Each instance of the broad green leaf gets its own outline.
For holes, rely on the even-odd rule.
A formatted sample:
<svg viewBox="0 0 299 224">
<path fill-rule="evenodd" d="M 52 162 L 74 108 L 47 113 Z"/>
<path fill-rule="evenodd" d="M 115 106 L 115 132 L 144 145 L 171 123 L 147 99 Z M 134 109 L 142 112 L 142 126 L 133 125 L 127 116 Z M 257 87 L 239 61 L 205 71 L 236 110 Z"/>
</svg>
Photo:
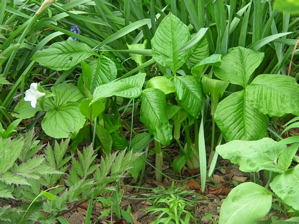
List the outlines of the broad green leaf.
<svg viewBox="0 0 299 224">
<path fill-rule="evenodd" d="M 272 201 L 272 193 L 265 188 L 261 186 L 254 183 L 248 182 L 239 185 L 232 190 L 222 204 L 220 212 L 220 217 L 219 224 L 251 224 L 255 223 L 262 218 L 267 215 L 271 207 Z"/>
<path fill-rule="evenodd" d="M 170 93 L 175 92 L 175 87 L 173 83 L 167 78 L 163 76 L 158 76 L 151 78 L 147 83 L 146 88 L 155 88 L 159 89 L 165 93 L 165 94 L 169 94 Z"/>
<path fill-rule="evenodd" d="M 176 90 L 177 95 L 183 109 L 190 113 L 193 117 L 197 118 L 200 114 L 202 105 L 203 97 L 202 89 L 201 85 L 196 77 L 192 76 L 176 76 L 174 79 L 174 83 Z"/>
<path fill-rule="evenodd" d="M 298 199 L 299 191 L 299 165 L 298 165 L 293 168 L 288 170 L 284 173 L 276 176 L 270 184 L 271 189 L 272 189 L 277 196 L 283 200 L 283 202 L 291 206 L 296 210 L 299 210 L 299 197 Z"/>
<path fill-rule="evenodd" d="M 84 117 L 81 113 L 79 107 L 79 103 L 67 103 L 69 104 L 62 105 L 59 107 L 50 109 L 46 114 L 42 122 L 42 127 L 46 134 L 52 137 L 57 138 L 67 138 L 74 134 L 76 134 L 83 126 L 85 122 L 85 118 Z"/>
<path fill-rule="evenodd" d="M 190 38 L 190 34 L 188 28 L 184 23 L 180 21 L 181 20 L 172 14 L 170 12 L 162 21 L 157 29 L 155 34 L 151 41 L 152 49 L 152 55 L 154 60 L 165 67 L 171 69 L 174 74 L 186 61 L 189 55 L 189 51 L 188 50 L 180 52 L 180 49 L 188 42 Z"/>
<path fill-rule="evenodd" d="M 252 82 L 247 88 L 246 100 L 255 108 L 259 110 L 261 113 L 269 115 L 271 117 L 281 117 L 286 114 L 290 113 L 295 115 L 299 115 L 299 86 L 294 78 L 288 76 L 280 75 L 264 74 L 256 77 Z"/>
<path fill-rule="evenodd" d="M 211 115 L 213 115 L 214 116 L 219 100 L 222 96 L 226 88 L 228 87 L 229 83 L 225 81 L 214 79 L 210 78 L 208 75 L 204 75 L 202 78 L 202 82 L 203 90 L 205 94 L 211 94 Z"/>
<path fill-rule="evenodd" d="M 232 163 L 240 165 L 240 170 L 244 172 L 257 172 L 261 170 L 266 170 L 280 173 L 285 172 L 277 164 L 279 156 L 285 150 L 286 146 L 282 145 L 275 141 L 269 138 L 264 138 L 259 140 L 253 141 L 247 141 L 237 140 L 231 141 L 223 145 L 219 145 L 216 149 L 223 159 L 229 159 Z"/>
<path fill-rule="evenodd" d="M 263 60 L 264 54 L 253 50 L 240 47 L 236 47 L 229 50 L 228 54 L 222 57 L 222 63 L 219 67 L 215 67 L 214 70 L 215 75 L 220 79 L 230 82 L 230 83 L 239 85 L 245 87 L 250 80 L 250 78 L 254 71 L 260 64 Z"/>
<path fill-rule="evenodd" d="M 155 140 L 165 145 L 169 145 L 172 138 L 172 127 L 169 122 L 167 117 L 166 110 L 166 97 L 165 93 L 158 89 L 150 88 L 152 89 L 145 89 L 142 94 L 142 100 L 140 112 L 140 118 L 141 122 L 145 124 L 148 128 L 150 133 L 154 135 Z"/>
<path fill-rule="evenodd" d="M 144 83 L 146 74 L 144 73 L 139 73 L 139 74 L 113 82 L 101 85 L 95 89 L 94 94 L 93 92 L 94 98 L 92 102 L 93 103 L 100 99 L 107 98 L 105 97 L 118 96 L 128 98 L 136 98 L 140 96 L 143 83 Z"/>
<path fill-rule="evenodd" d="M 56 86 L 53 86 L 51 89 L 54 95 L 54 104 L 58 107 L 61 105 L 67 104 L 69 102 L 74 102 L 78 101 L 83 98 L 83 96 L 77 87 L 72 84 L 67 83 L 63 83 Z"/>
<path fill-rule="evenodd" d="M 276 0 L 274 3 L 274 8 L 281 11 L 288 13 L 292 13 L 297 14 L 299 13 L 299 2 L 296 0 Z"/>
<path fill-rule="evenodd" d="M 260 139 L 267 136 L 268 117 L 260 113 L 258 110 L 251 106 L 251 104 L 245 100 L 245 91 L 240 91 L 234 93 L 227 97 L 219 103 L 216 109 L 215 116 L 215 121 L 218 126 L 224 135 L 227 141 L 236 140 L 255 140 Z"/>
<path fill-rule="evenodd" d="M 91 121 L 92 121 L 98 116 L 102 113 L 103 113 L 106 107 L 105 108 L 105 103 L 101 102 L 103 101 L 98 101 L 92 104 L 91 103 L 92 100 L 90 99 L 85 99 L 80 102 L 80 110 L 83 115 Z"/>
<path fill-rule="evenodd" d="M 21 99 L 17 104 L 13 111 L 12 115 L 17 118 L 26 119 L 33 117 L 36 113 L 36 112 L 40 110 L 38 107 L 34 108 L 30 105 L 32 103 L 29 101 L 24 101 L 24 99 Z"/>
<path fill-rule="evenodd" d="M 106 154 L 110 154 L 112 150 L 112 144 L 113 144 L 111 135 L 110 135 L 109 131 L 100 125 L 97 125 L 96 133 L 100 140 L 102 144 L 102 149 Z"/>
<path fill-rule="evenodd" d="M 203 69 L 206 65 L 219 66 L 221 65 L 222 57 L 222 55 L 218 54 L 214 54 L 212 55 L 204 58 L 199 62 L 195 65 L 194 66 L 191 70 L 192 74 L 195 75 L 199 75 L 199 77 L 202 73 Z"/>
<path fill-rule="evenodd" d="M 94 61 L 90 64 L 90 67 L 92 71 L 92 76 L 90 86 L 90 91 L 93 92 L 96 88 L 97 87 L 103 84 L 109 83 L 117 78 L 117 69 L 115 63 L 110 59 L 102 55 L 96 60 Z"/>
<path fill-rule="evenodd" d="M 59 42 L 52 44 L 49 48 L 35 53 L 32 59 L 37 62 L 44 66 L 54 70 L 68 70 L 91 56 L 95 54 L 91 48 L 87 44 L 77 41 L 69 40 L 67 41 Z"/>
<path fill-rule="evenodd" d="M 12 167 L 19 156 L 22 150 L 24 143 L 24 141 L 20 140 L 21 139 L 17 140 L 4 139 L 0 138 L 0 156 L 1 154 L 0 161 L 0 174 L 2 175 L 5 173 Z"/>
<path fill-rule="evenodd" d="M 190 52 L 190 56 L 188 59 L 188 65 L 190 68 L 192 67 L 209 56 L 209 47 L 207 39 L 208 38 L 204 38 L 204 39 L 190 49 L 191 53 Z"/>
</svg>

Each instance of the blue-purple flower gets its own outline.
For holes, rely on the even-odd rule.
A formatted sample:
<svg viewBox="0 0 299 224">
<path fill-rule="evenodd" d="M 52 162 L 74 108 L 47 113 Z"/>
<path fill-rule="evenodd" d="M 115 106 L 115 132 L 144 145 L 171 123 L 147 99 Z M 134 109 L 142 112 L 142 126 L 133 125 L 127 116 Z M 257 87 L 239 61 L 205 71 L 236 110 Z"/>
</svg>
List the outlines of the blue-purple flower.
<svg viewBox="0 0 299 224">
<path fill-rule="evenodd" d="M 70 30 L 72 32 L 76 34 L 80 34 L 81 32 L 81 31 L 77 25 L 73 25 Z M 78 39 L 74 37 L 73 38 L 72 36 L 73 40 L 77 41 Z"/>
</svg>

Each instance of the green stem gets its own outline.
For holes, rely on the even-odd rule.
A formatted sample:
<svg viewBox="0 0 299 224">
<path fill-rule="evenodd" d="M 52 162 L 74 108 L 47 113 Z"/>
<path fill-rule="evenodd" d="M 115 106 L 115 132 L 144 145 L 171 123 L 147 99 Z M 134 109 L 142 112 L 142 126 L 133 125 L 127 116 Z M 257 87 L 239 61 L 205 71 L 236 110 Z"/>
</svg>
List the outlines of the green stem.
<svg viewBox="0 0 299 224">
<path fill-rule="evenodd" d="M 159 142 L 155 141 L 156 160 L 155 163 L 156 161 L 156 173 L 155 171 L 156 177 L 156 181 L 161 182 L 162 182 L 162 176 L 163 160 L 163 153 L 161 149 L 161 144 Z"/>
</svg>

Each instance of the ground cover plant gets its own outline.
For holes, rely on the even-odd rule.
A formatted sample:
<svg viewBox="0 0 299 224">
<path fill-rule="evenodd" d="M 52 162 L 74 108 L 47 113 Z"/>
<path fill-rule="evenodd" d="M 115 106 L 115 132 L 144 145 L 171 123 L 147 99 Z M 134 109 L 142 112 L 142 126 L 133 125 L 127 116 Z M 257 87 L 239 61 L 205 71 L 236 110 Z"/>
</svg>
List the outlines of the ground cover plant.
<svg viewBox="0 0 299 224">
<path fill-rule="evenodd" d="M 2 0 L 0 4 L 0 122 L 0 217 L 1 223 L 78 223 L 101 223 L 105 221 L 120 223 L 288 223 L 298 221 L 297 167 L 299 95 L 297 55 L 298 21 L 296 1 L 247 0 L 217 0 L 103 1 L 82 0 L 60 1 L 47 0 L 43 2 L 18 0 L 14 1 Z M 138 209 L 134 201 L 140 200 L 148 206 Z M 199 210 L 203 207 L 210 207 L 215 210 Z M 234 173 L 239 172 L 238 178 L 234 179 Z"/>
</svg>

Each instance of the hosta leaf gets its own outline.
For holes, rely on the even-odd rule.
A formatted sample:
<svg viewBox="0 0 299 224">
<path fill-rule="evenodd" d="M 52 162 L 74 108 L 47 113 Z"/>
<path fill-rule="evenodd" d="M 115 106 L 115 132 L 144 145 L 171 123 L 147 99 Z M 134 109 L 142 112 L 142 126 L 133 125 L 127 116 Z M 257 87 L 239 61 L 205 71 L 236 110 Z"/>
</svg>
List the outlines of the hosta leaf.
<svg viewBox="0 0 299 224">
<path fill-rule="evenodd" d="M 113 82 L 101 85 L 95 89 L 94 94 L 93 93 L 94 98 L 92 102 L 93 103 L 98 100 L 101 99 L 108 97 L 114 96 L 118 96 L 128 98 L 136 98 L 140 96 L 143 83 L 144 83 L 146 74 L 144 73 L 139 73 L 139 74 L 126 78 Z"/>
<path fill-rule="evenodd" d="M 272 193 L 265 188 L 254 183 L 248 182 L 239 185 L 230 192 L 228 196 L 224 201 L 221 207 L 219 224 L 235 224 L 239 223 L 246 224 L 250 224 L 255 223 L 266 215 L 269 211 L 271 207 L 272 201 Z"/>
<path fill-rule="evenodd" d="M 240 47 L 235 47 L 237 48 L 232 48 L 228 54 L 222 57 L 222 63 L 219 67 L 215 67 L 214 70 L 215 75 L 220 79 L 230 82 L 230 83 L 239 85 L 245 87 L 248 83 L 249 80 L 255 69 L 259 66 L 263 59 L 264 54 L 253 50 Z"/>
<path fill-rule="evenodd" d="M 151 78 L 147 83 L 146 88 L 155 88 L 159 89 L 165 93 L 165 94 L 169 94 L 170 93 L 175 92 L 175 87 L 172 81 L 171 81 L 167 78 L 163 76 L 158 76 Z"/>
<path fill-rule="evenodd" d="M 51 109 L 47 112 L 42 122 L 42 127 L 46 134 L 52 137 L 57 138 L 67 138 L 71 136 L 72 134 L 76 134 L 83 126 L 85 122 L 85 118 L 84 117 L 81 113 L 79 107 L 79 103 L 69 103 L 67 104 L 59 106 L 61 107 Z"/>
<path fill-rule="evenodd" d="M 246 100 L 254 107 L 264 114 L 271 116 L 280 117 L 286 114 L 292 114 L 299 115 L 299 86 L 294 78 L 288 76 L 280 75 L 264 74 L 256 77 L 252 82 L 247 88 Z"/>
<path fill-rule="evenodd" d="M 240 91 L 234 93 L 227 97 L 219 103 L 216 109 L 215 116 L 215 120 L 218 126 L 228 141 L 235 140 L 255 140 L 260 139 L 267 136 L 267 132 L 268 120 L 267 116 L 263 115 L 256 109 L 251 106 L 245 99 L 245 91 Z"/>
<path fill-rule="evenodd" d="M 259 140 L 253 141 L 247 141 L 235 140 L 222 145 L 217 146 L 216 151 L 225 159 L 229 159 L 232 163 L 240 165 L 239 169 L 244 172 L 257 172 L 261 170 L 266 170 L 281 173 L 285 171 L 278 166 L 277 162 L 279 157 L 285 149 L 287 147 L 269 138 L 264 138 Z"/>
<path fill-rule="evenodd" d="M 61 105 L 65 104 L 69 102 L 74 102 L 78 101 L 83 98 L 83 96 L 77 87 L 72 84 L 65 83 L 61 83 L 63 84 L 60 84 L 51 88 L 52 91 L 55 96 L 54 97 L 54 103 L 57 107 Z"/>
<path fill-rule="evenodd" d="M 180 49 L 189 41 L 190 37 L 189 31 L 187 26 L 182 22 L 177 17 L 170 13 L 163 19 L 158 28 L 151 42 L 152 46 L 152 55 L 154 60 L 158 63 L 172 70 L 174 74 L 186 61 L 189 55 L 189 50 L 181 51 L 180 53 Z"/>
<path fill-rule="evenodd" d="M 69 40 L 67 41 L 59 42 L 52 44 L 49 48 L 35 53 L 32 59 L 37 62 L 44 66 L 54 70 L 68 70 L 70 69 L 82 61 L 86 59 L 95 54 L 91 48 L 87 44 L 77 41 Z"/>
<path fill-rule="evenodd" d="M 94 91 L 96 87 L 100 86 L 101 84 L 105 84 L 110 82 L 116 79 L 117 77 L 117 69 L 115 63 L 110 59 L 102 55 L 96 60 L 94 61 L 90 64 L 92 75 L 90 90 L 92 92 Z"/>
<path fill-rule="evenodd" d="M 172 127 L 169 122 L 167 118 L 166 109 L 166 98 L 165 93 L 158 89 L 150 88 L 152 89 L 145 89 L 142 94 L 142 102 L 140 111 L 140 115 L 141 115 L 140 119 L 148 128 L 150 133 L 154 135 L 155 140 L 165 145 L 169 145 L 172 138 Z"/>
<path fill-rule="evenodd" d="M 270 184 L 271 189 L 277 194 L 277 196 L 283 200 L 283 202 L 291 206 L 296 210 L 299 210 L 299 197 L 298 199 L 299 191 L 299 165 L 298 165 L 293 168 L 288 170 L 284 173 L 276 176 Z"/>
<path fill-rule="evenodd" d="M 0 161 L 0 174 L 4 174 L 6 172 L 12 167 L 19 156 L 22 150 L 24 143 L 24 141 L 20 140 L 16 140 L 4 139 L 0 138 L 0 156 L 1 154 Z"/>
<path fill-rule="evenodd" d="M 200 114 L 203 98 L 202 90 L 201 85 L 198 80 L 195 76 L 178 76 L 174 78 L 174 83 L 176 90 L 177 95 L 182 107 L 194 117 L 197 118 Z"/>
</svg>

